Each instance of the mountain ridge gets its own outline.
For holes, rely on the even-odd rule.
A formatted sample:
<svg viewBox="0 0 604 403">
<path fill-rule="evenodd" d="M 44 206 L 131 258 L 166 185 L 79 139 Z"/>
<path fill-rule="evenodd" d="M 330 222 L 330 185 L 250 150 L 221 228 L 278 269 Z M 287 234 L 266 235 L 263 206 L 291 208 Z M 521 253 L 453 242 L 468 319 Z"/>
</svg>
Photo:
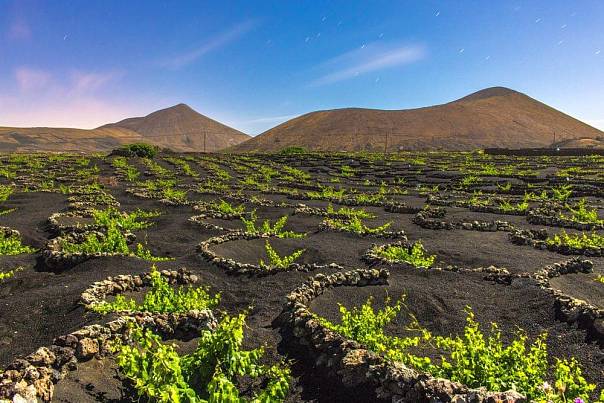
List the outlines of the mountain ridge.
<svg viewBox="0 0 604 403">
<path fill-rule="evenodd" d="M 364 150 L 385 151 L 432 149 L 467 150 L 490 147 L 517 148 L 550 146 L 554 141 L 555 136 L 557 141 L 578 137 L 595 138 L 604 135 L 604 133 L 584 123 L 520 92 L 504 87 L 490 87 L 446 103 L 411 109 L 387 110 L 360 108 L 345 108 L 310 112 L 287 121 L 247 141 L 228 149 L 229 152 L 274 151 L 291 146 L 300 146 L 319 151 L 359 151 Z"/>
<path fill-rule="evenodd" d="M 84 152 L 109 151 L 125 143 L 146 142 L 177 151 L 205 151 L 212 152 L 236 144 L 249 138 L 249 136 L 197 112 L 187 105 L 183 103 L 155 111 L 145 116 L 128 118 L 92 129 L 41 127 L 0 127 L 0 151 L 8 152 L 19 151 L 25 152 L 40 151 L 61 151 Z"/>
<path fill-rule="evenodd" d="M 143 117 L 134 117 L 125 119 L 118 122 L 106 124 L 96 129 L 122 128 L 139 133 L 144 139 L 159 138 L 172 149 L 176 151 L 189 151 L 193 149 L 197 151 L 216 151 L 249 139 L 248 135 L 201 114 L 197 112 L 183 102 L 173 106 L 155 111 Z"/>
</svg>

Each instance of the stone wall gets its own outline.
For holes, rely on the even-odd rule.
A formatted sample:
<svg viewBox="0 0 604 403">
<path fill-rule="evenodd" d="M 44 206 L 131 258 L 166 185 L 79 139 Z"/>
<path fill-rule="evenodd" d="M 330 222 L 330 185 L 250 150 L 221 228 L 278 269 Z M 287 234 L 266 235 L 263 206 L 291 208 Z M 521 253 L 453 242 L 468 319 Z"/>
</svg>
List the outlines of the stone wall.
<svg viewBox="0 0 604 403">
<path fill-rule="evenodd" d="M 345 386 L 362 387 L 375 391 L 377 399 L 383 399 L 395 402 L 510 402 L 527 402 L 524 397 L 513 391 L 503 392 L 488 392 L 484 390 L 471 389 L 461 384 L 444 379 L 438 379 L 426 374 L 420 373 L 399 363 L 390 362 L 365 348 L 360 344 L 322 326 L 307 305 L 329 288 L 343 286 L 359 286 L 387 284 L 388 270 L 382 269 L 360 269 L 347 272 L 340 272 L 328 275 L 320 274 L 315 276 L 287 296 L 288 301 L 282 315 L 285 325 L 301 345 L 306 346 L 315 358 L 317 366 L 325 368 L 330 376 L 341 380 Z"/>
<path fill-rule="evenodd" d="M 509 238 L 512 243 L 518 245 L 528 245 L 537 249 L 546 250 L 559 253 L 563 255 L 581 255 L 597 257 L 604 256 L 604 248 L 600 248 L 596 247 L 592 248 L 579 248 L 566 245 L 561 245 L 551 244 L 546 241 L 548 237 L 546 230 L 514 230 L 509 233 Z"/>
<path fill-rule="evenodd" d="M 313 263 L 311 264 L 303 264 L 293 263 L 284 269 L 272 267 L 261 267 L 258 265 L 238 262 L 233 259 L 224 258 L 211 250 L 211 246 L 227 242 L 238 240 L 267 239 L 272 236 L 268 234 L 250 234 L 243 231 L 233 231 L 223 235 L 210 238 L 202 242 L 198 246 L 198 252 L 207 260 L 219 267 L 231 273 L 261 275 L 267 275 L 283 271 L 297 271 L 308 272 L 327 268 L 337 270 L 343 269 L 343 267 L 335 263 L 323 265 Z"/>
<path fill-rule="evenodd" d="M 69 334 L 56 338 L 50 347 L 42 347 L 26 357 L 14 360 L 0 376 L 0 403 L 21 402 L 52 401 L 54 385 L 66 376 L 69 371 L 77 369 L 77 364 L 95 358 L 102 358 L 112 353 L 112 345 L 115 341 L 128 342 L 128 329 L 133 323 L 149 329 L 165 338 L 179 338 L 198 335 L 202 330 L 213 330 L 218 323 L 210 310 L 194 311 L 183 313 L 160 314 L 145 312 L 128 312 L 103 325 L 96 324 L 88 326 Z M 81 295 L 81 302 L 85 305 L 89 306 L 103 300 L 105 296 L 130 290 L 136 290 L 149 284 L 150 277 L 148 273 L 136 276 L 127 275 L 110 277 L 103 281 L 95 283 Z M 164 271 L 160 273 L 172 283 L 191 283 L 197 280 L 195 276 L 191 275 L 184 269 L 176 271 Z"/>
</svg>

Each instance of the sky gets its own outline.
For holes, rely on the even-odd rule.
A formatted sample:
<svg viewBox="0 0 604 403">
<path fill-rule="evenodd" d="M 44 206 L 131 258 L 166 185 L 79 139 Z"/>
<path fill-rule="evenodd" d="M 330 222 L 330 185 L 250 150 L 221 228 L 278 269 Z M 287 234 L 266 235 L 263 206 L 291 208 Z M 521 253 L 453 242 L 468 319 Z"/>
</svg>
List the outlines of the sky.
<svg viewBox="0 0 604 403">
<path fill-rule="evenodd" d="M 186 103 L 199 112 L 245 132 L 255 135 L 298 115 L 317 110 L 350 107 L 406 109 L 448 102 L 487 87 L 504 86 L 517 90 L 604 130 L 604 0 L 560 1 L 461 1 L 362 1 L 278 0 L 254 1 L 52 0 L 0 0 L 0 126 L 49 126 L 91 128 L 128 117 L 139 116 L 179 103 Z"/>
</svg>

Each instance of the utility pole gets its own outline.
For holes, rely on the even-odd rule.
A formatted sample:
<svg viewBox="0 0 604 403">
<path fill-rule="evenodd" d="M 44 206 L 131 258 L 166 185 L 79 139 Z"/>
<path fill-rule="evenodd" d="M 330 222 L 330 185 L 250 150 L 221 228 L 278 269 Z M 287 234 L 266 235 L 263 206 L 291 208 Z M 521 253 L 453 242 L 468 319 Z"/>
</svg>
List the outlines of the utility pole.
<svg viewBox="0 0 604 403">
<path fill-rule="evenodd" d="M 354 140 L 355 146 L 360 144 L 359 141 L 359 128 L 360 118 L 358 114 L 358 112 L 355 117 L 355 138 Z"/>
<path fill-rule="evenodd" d="M 385 137 L 384 154 L 388 153 L 387 152 L 388 144 L 388 138 L 389 132 L 387 131 L 386 130 Z"/>
<path fill-rule="evenodd" d="M 204 129 L 203 134 L 203 148 L 205 154 L 206 152 L 206 132 Z"/>
</svg>

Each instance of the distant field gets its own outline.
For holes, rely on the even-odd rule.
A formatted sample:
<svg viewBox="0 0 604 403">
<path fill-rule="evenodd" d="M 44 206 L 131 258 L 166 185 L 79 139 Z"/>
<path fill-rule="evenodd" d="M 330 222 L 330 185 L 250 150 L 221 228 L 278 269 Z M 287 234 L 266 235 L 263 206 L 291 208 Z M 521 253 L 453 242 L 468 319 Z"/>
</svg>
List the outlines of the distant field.
<svg viewBox="0 0 604 403">
<path fill-rule="evenodd" d="M 597 401 L 604 384 L 604 156 L 504 156 L 477 152 L 309 153 L 293 148 L 278 154 L 215 154 L 162 152 L 151 158 L 98 154 L 0 154 L 0 400 L 19 396 L 59 402 L 135 401 L 226 401 L 225 395 L 245 401 L 332 402 L 449 401 L 456 395 L 465 401 L 523 401 L 525 395 L 537 401 Z"/>
</svg>

